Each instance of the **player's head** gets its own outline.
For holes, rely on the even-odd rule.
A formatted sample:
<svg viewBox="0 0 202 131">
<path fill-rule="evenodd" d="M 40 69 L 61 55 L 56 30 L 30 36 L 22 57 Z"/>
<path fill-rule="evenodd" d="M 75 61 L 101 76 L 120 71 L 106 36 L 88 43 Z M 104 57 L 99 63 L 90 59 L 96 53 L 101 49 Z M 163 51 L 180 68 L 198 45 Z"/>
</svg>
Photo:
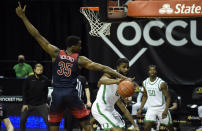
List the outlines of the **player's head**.
<svg viewBox="0 0 202 131">
<path fill-rule="evenodd" d="M 149 77 L 156 77 L 157 75 L 157 67 L 154 65 L 149 65 L 148 69 L 148 73 Z"/>
<path fill-rule="evenodd" d="M 81 41 L 80 37 L 72 35 L 70 36 L 68 36 L 65 40 L 65 44 L 67 49 L 68 48 L 74 53 L 79 53 L 81 49 Z"/>
<path fill-rule="evenodd" d="M 118 59 L 116 63 L 116 67 L 118 72 L 124 75 L 128 75 L 127 74 L 129 71 L 129 60 L 126 58 L 121 58 L 119 59 Z"/>
<path fill-rule="evenodd" d="M 23 64 L 25 62 L 25 58 L 24 55 L 18 55 L 18 62 L 19 64 Z"/>
<path fill-rule="evenodd" d="M 38 63 L 38 64 L 35 65 L 34 70 L 35 75 L 40 76 L 43 74 L 43 65 Z"/>
</svg>

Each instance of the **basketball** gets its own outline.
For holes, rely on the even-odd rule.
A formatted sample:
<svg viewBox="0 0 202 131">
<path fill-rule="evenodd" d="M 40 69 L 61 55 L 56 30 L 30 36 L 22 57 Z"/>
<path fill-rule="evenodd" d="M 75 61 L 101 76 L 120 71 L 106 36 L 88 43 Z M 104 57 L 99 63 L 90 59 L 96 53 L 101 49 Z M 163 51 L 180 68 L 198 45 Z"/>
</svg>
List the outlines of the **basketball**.
<svg viewBox="0 0 202 131">
<path fill-rule="evenodd" d="M 118 86 L 118 94 L 122 97 L 124 98 L 129 97 L 133 95 L 135 89 L 134 85 L 131 81 L 125 80 L 121 82 L 120 82 Z"/>
</svg>

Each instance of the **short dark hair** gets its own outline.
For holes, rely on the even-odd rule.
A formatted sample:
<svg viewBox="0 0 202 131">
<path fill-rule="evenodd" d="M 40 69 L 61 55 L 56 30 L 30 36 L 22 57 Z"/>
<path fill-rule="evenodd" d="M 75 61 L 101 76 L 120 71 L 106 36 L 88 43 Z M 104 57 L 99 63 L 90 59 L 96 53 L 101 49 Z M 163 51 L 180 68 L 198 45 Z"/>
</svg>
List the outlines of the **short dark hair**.
<svg viewBox="0 0 202 131">
<path fill-rule="evenodd" d="M 116 62 L 116 66 L 118 66 L 123 63 L 129 63 L 129 60 L 126 58 L 119 58 Z"/>
<path fill-rule="evenodd" d="M 81 38 L 77 36 L 72 35 L 67 37 L 66 37 L 65 41 L 65 45 L 66 47 L 70 47 L 74 45 L 78 44 L 79 41 L 81 41 Z"/>
</svg>

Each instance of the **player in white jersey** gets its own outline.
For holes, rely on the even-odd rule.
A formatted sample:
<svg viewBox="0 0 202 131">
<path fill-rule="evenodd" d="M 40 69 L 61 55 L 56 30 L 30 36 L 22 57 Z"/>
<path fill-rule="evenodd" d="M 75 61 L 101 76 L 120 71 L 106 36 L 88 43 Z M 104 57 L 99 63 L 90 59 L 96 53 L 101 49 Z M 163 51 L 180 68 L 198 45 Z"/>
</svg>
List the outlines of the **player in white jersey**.
<svg viewBox="0 0 202 131">
<path fill-rule="evenodd" d="M 168 109 L 170 102 L 170 96 L 168 92 L 168 87 L 167 85 L 161 78 L 157 77 L 157 70 L 155 65 L 151 65 L 150 64 L 148 73 L 149 77 L 145 80 L 143 82 L 144 94 L 142 100 L 141 106 L 138 112 L 138 114 L 141 114 L 143 108 L 146 101 L 147 101 L 147 104 L 148 108 L 145 116 L 144 125 L 144 131 L 150 131 L 153 123 L 157 121 L 156 119 L 158 118 L 162 124 L 166 125 L 169 131 L 174 131 L 172 124 L 172 119 L 170 113 Z"/>
<path fill-rule="evenodd" d="M 104 74 L 99 81 L 98 84 L 99 89 L 97 95 L 96 99 L 93 104 L 92 109 L 91 109 L 93 117 L 98 121 L 102 128 L 102 129 L 106 130 L 117 131 L 123 131 L 121 130 L 125 128 L 125 123 L 122 119 L 121 115 L 115 110 L 114 105 L 117 104 L 117 105 L 121 110 L 129 121 L 133 124 L 135 128 L 134 129 L 135 131 L 139 131 L 139 130 L 138 126 L 134 123 L 132 116 L 131 116 L 129 111 L 127 110 L 125 105 L 121 102 L 119 94 L 117 93 L 117 89 L 118 85 L 121 80 L 119 79 L 115 79 L 111 76 L 107 74 Z M 128 60 L 124 58 L 120 58 L 117 62 L 117 71 L 122 74 L 125 75 L 128 73 L 129 68 L 129 64 Z"/>
</svg>

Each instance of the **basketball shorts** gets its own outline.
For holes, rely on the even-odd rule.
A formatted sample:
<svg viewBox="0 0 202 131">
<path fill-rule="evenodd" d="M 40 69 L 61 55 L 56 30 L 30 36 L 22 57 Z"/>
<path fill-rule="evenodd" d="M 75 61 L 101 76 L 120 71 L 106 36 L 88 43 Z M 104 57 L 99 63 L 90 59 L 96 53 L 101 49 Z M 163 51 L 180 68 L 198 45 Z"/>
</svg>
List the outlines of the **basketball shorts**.
<svg viewBox="0 0 202 131">
<path fill-rule="evenodd" d="M 83 102 L 78 95 L 78 91 L 74 88 L 54 88 L 52 94 L 51 92 L 50 109 L 48 117 L 48 120 L 49 124 L 54 125 L 59 125 L 61 120 L 62 120 L 64 114 L 64 110 L 67 108 L 68 108 L 74 117 L 82 120 L 88 117 L 90 113 L 90 110 L 87 109 Z"/>
<path fill-rule="evenodd" d="M 125 123 L 122 119 L 121 115 L 114 109 L 111 110 L 104 107 L 106 106 L 102 104 L 99 104 L 99 103 L 95 101 L 93 104 L 93 105 L 91 109 L 93 117 L 96 119 L 101 126 L 102 129 L 107 130 L 114 128 L 125 128 Z"/>
<path fill-rule="evenodd" d="M 156 122 L 158 117 L 158 120 L 159 118 L 160 123 L 164 125 L 168 125 L 172 124 L 172 120 L 170 112 L 168 110 L 168 114 L 166 118 L 162 119 L 162 114 L 164 110 L 164 108 L 159 109 L 161 108 L 153 108 L 149 107 L 147 110 L 144 121 L 152 122 Z"/>
</svg>

